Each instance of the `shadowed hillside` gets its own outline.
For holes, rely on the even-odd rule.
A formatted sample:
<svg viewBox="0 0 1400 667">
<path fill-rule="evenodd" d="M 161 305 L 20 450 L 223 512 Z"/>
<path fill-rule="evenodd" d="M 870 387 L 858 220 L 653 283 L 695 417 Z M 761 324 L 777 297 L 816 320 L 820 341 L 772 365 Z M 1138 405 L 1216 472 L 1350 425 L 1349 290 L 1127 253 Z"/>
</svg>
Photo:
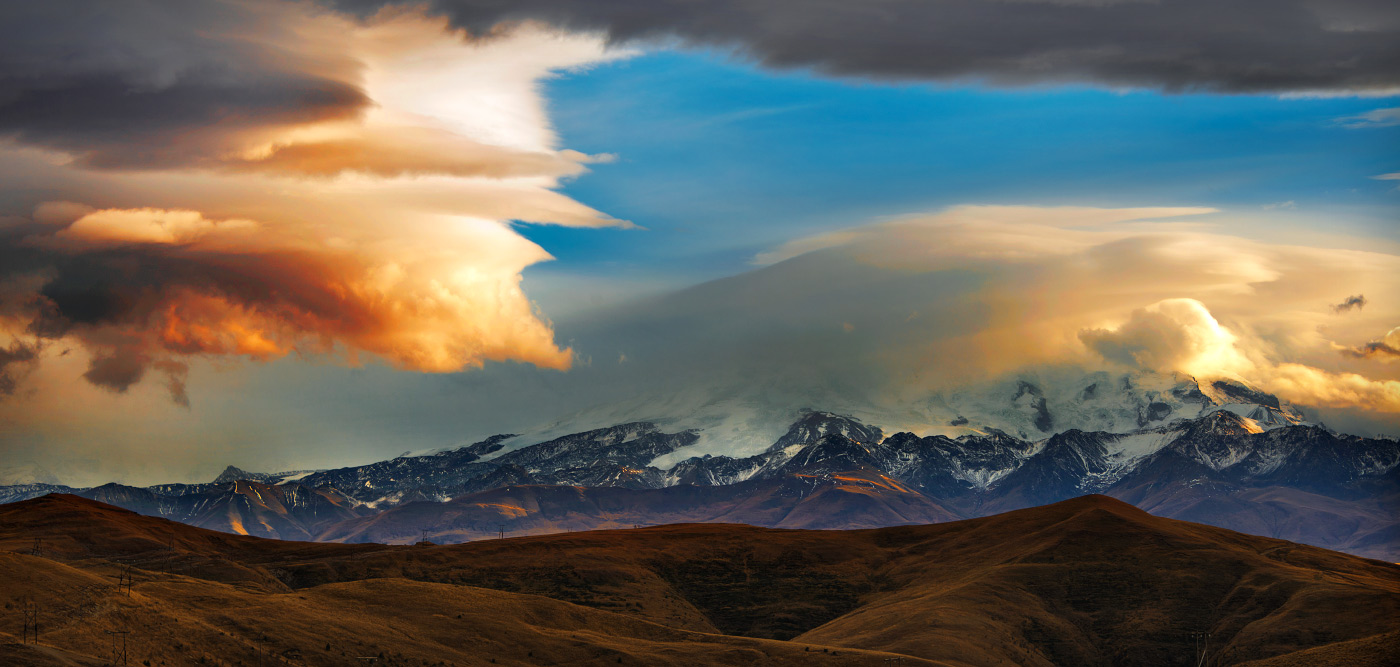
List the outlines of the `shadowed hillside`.
<svg viewBox="0 0 1400 667">
<path fill-rule="evenodd" d="M 18 638 L 21 599 L 40 602 L 44 649 L 4 648 L 24 664 L 98 664 L 110 645 L 103 630 L 131 628 L 136 657 L 156 664 L 195 664 L 201 656 L 228 664 L 254 664 L 258 649 L 285 656 L 293 664 L 334 665 L 383 652 L 387 664 L 550 664 L 878 664 L 890 656 L 957 665 L 1195 665 L 1191 632 L 1211 632 L 1211 663 L 1388 665 L 1389 637 L 1400 631 L 1400 567 L 1325 550 L 1157 517 L 1098 495 L 975 520 L 859 531 L 775 530 L 728 524 L 687 524 L 488 540 L 444 547 L 290 543 L 226 535 L 140 515 L 71 496 L 51 496 L 0 507 L 0 551 L 0 566 L 6 585 L 0 643 Z M 136 565 L 132 597 L 118 594 L 112 586 L 123 563 Z"/>
</svg>

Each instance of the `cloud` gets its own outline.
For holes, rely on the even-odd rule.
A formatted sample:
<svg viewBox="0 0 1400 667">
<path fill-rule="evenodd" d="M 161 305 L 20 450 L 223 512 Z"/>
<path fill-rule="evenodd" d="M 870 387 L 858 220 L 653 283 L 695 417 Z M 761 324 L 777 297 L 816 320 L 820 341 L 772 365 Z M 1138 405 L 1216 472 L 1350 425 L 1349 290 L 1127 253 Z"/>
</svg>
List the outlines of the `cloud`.
<svg viewBox="0 0 1400 667">
<path fill-rule="evenodd" d="M 1201 89 L 1234 92 L 1362 93 L 1400 88 L 1400 11 L 1387 1 L 1251 0 L 1224 4 L 1210 0 L 1171 0 L 1160 2 L 1098 1 L 898 0 L 876 3 L 774 1 L 757 3 L 734 0 L 700 3 L 671 0 L 603 3 L 580 0 L 529 0 L 507 3 L 474 0 L 434 0 L 428 5 L 476 34 L 487 34 L 498 25 L 533 19 L 577 31 L 604 31 L 615 42 L 680 40 L 693 46 L 729 48 L 775 68 L 811 68 L 831 74 L 882 78 L 985 82 L 1010 86 L 1071 83 L 1178 91 Z M 386 4 L 381 0 L 335 0 L 334 6 L 371 15 Z"/>
<path fill-rule="evenodd" d="M 93 0 L 0 9 L 0 134 L 23 144 L 60 151 L 81 166 L 108 169 L 158 169 L 189 168 L 324 177 L 350 172 L 389 177 L 429 174 L 486 178 L 565 177 L 580 174 L 594 157 L 557 149 L 533 83 L 550 72 L 626 55 L 622 49 L 603 54 L 596 38 L 564 35 L 527 24 L 468 45 L 469 37 L 413 10 L 387 10 L 363 23 L 301 3 L 247 0 L 236 2 L 156 2 L 119 8 Z"/>
<path fill-rule="evenodd" d="M 554 178 L 573 176 L 583 172 L 591 157 L 574 152 L 524 151 L 482 144 L 448 132 L 423 128 L 400 128 L 370 132 L 355 131 L 358 135 L 310 141 L 273 144 L 239 158 L 227 160 L 224 165 L 228 169 L 330 178 L 350 171 L 387 178 L 427 174 L 504 179 L 536 176 Z"/>
<path fill-rule="evenodd" d="M 1392 254 L 1288 245 L 1228 235 L 1190 218 L 1207 216 L 1227 227 L 1231 215 L 1206 208 L 1113 208 L 967 205 L 795 240 L 763 255 L 765 265 L 747 274 L 686 290 L 629 315 L 611 314 L 599 334 L 571 330 L 579 350 L 620 335 L 638 360 L 667 358 L 661 377 L 685 376 L 724 395 L 741 395 L 750 384 L 768 392 L 794 394 L 793 402 L 879 410 L 905 419 L 928 410 L 929 396 L 957 394 L 1010 375 L 1051 367 L 1079 367 L 1084 373 L 1105 366 L 1238 379 L 1304 405 L 1362 409 L 1400 420 L 1396 378 L 1384 370 L 1353 368 L 1331 347 L 1370 328 L 1370 317 L 1400 313 L 1400 301 L 1383 294 L 1400 285 L 1400 259 Z M 1330 302 L 1338 291 L 1370 295 L 1366 317 L 1338 319 L 1316 304 Z"/>
<path fill-rule="evenodd" d="M 1342 353 L 1356 358 L 1367 359 L 1377 359 L 1385 361 L 1393 361 L 1400 360 L 1400 326 L 1392 329 L 1379 339 L 1372 340 L 1358 347 L 1337 346 Z"/>
<path fill-rule="evenodd" d="M 1350 296 L 1338 304 L 1332 306 L 1333 311 L 1337 313 L 1341 313 L 1349 311 L 1353 309 L 1363 309 L 1367 303 L 1365 296 L 1359 294 Z"/>
<path fill-rule="evenodd" d="M 1201 302 L 1187 298 L 1164 300 L 1133 312 L 1127 322 L 1113 330 L 1090 329 L 1079 332 L 1079 338 L 1092 350 L 1110 361 L 1159 371 L 1180 371 L 1195 375 L 1227 374 L 1236 372 L 1248 363 L 1235 349 L 1236 337 L 1218 323 Z"/>
<path fill-rule="evenodd" d="M 92 0 L 4 5 L 0 17 L 0 132 L 26 143 L 68 152 L 83 164 L 112 168 L 185 164 L 231 148 L 262 131 L 320 121 L 355 118 L 372 104 L 355 80 L 358 64 L 334 51 L 332 23 L 305 5 L 265 1 L 196 3 L 166 0 L 121 6 Z"/>
<path fill-rule="evenodd" d="M 91 359 L 88 370 L 83 377 L 96 386 L 119 393 L 125 392 L 143 377 L 151 360 L 142 355 L 140 349 L 123 354 L 117 353 L 107 356 L 96 356 Z"/>
<path fill-rule="evenodd" d="M 193 210 L 95 210 L 56 230 L 40 228 L 16 244 L 11 252 L 48 267 L 28 329 L 52 338 L 73 338 L 95 352 L 86 379 L 119 393 L 140 380 L 151 364 L 178 356 L 211 355 L 272 359 L 294 352 L 331 353 L 339 349 L 351 363 L 362 353 L 373 354 L 405 369 L 442 372 L 479 366 L 485 361 L 519 360 L 558 370 L 570 367 L 570 352 L 554 346 L 551 331 L 519 288 L 519 270 L 548 255 L 506 228 L 487 222 L 461 227 L 450 244 L 434 245 L 444 237 L 400 238 L 388 250 L 371 243 L 320 243 L 304 229 L 278 228 L 247 220 L 212 220 Z"/>
<path fill-rule="evenodd" d="M 1312 405 L 1347 407 L 1357 406 L 1389 413 L 1400 412 L 1400 382 L 1370 379 L 1355 373 L 1337 373 L 1294 362 L 1274 361 L 1256 342 L 1244 341 L 1219 323 L 1202 303 L 1193 299 L 1180 298 L 1162 301 L 1134 311 L 1126 322 L 1113 330 L 1095 329 L 1082 331 L 1079 336 L 1089 348 L 1110 361 L 1159 372 L 1183 372 L 1199 379 L 1224 378 L 1241 379 L 1272 392 L 1286 399 Z"/>
<path fill-rule="evenodd" d="M 1215 213 L 1217 209 L 1206 207 L 1105 208 L 1074 206 L 1044 207 L 1005 205 L 964 205 L 951 208 L 932 216 L 913 216 L 893 224 L 841 230 L 787 242 L 775 249 L 756 255 L 752 263 L 766 265 L 828 248 L 861 246 L 875 242 L 882 237 L 922 236 L 933 232 L 940 238 L 937 245 L 927 245 L 914 238 L 909 254 L 882 243 L 876 252 L 883 254 L 882 262 L 894 262 L 904 255 L 920 263 L 940 258 L 1013 257 L 1031 257 L 1077 250 L 1108 226 Z"/>
<path fill-rule="evenodd" d="M 0 62 L 0 131 L 36 151 L 0 143 L 0 158 L 9 173 L 25 173 L 27 192 L 54 193 L 26 218 L 8 219 L 0 228 L 0 344 L 18 355 L 27 340 L 63 343 L 86 352 L 85 382 L 118 395 L 157 375 L 176 404 L 188 406 L 189 365 L 196 360 L 273 360 L 293 355 L 359 365 L 373 358 L 400 369 L 439 373 L 479 368 L 488 362 L 519 362 L 557 371 L 572 367 L 572 350 L 555 342 L 551 323 L 521 289 L 522 270 L 552 257 L 513 228 L 521 222 L 581 227 L 630 226 L 558 193 L 558 183 L 610 158 L 559 148 L 537 84 L 556 72 L 627 55 L 604 45 L 601 38 L 521 25 L 480 41 L 416 11 L 388 11 L 359 23 L 304 3 L 144 4 L 102 26 L 76 14 L 49 15 L 49 6 L 0 10 L 60 24 L 50 35 L 29 39 L 38 54 L 67 49 L 68 59 L 19 73 L 24 58 Z M 148 94 L 186 111 L 153 109 L 150 126 L 133 121 L 129 132 L 102 129 L 128 120 L 98 117 L 103 105 L 144 105 Z M 345 103 L 323 110 L 295 96 L 282 100 L 269 76 L 304 93 L 332 83 L 354 93 Z M 66 98 L 87 100 L 74 117 L 20 114 L 24 101 L 70 88 Z M 5 362 L 7 383 L 44 360 L 42 354 Z M 119 101 L 102 98 L 82 81 L 107 76 Z M 168 35 L 146 23 L 164 19 Z M 197 94 L 211 86 L 225 86 L 212 96 Z"/>
<path fill-rule="evenodd" d="M 170 354 L 168 359 L 189 362 L 192 413 L 170 408 L 158 367 L 120 396 L 79 380 L 90 354 L 58 358 L 56 343 L 26 383 L 40 392 L 34 400 L 0 402 L 0 419 L 48 436 L 50 443 L 82 441 L 82 434 L 101 431 L 149 477 L 188 474 L 187 458 L 150 456 L 151 442 L 200 442 L 199 463 L 215 475 L 232 457 L 257 454 L 290 467 L 331 465 L 348 454 L 374 459 L 377 443 L 402 437 L 402 425 L 409 422 L 425 441 L 453 441 L 496 432 L 523 432 L 561 419 L 559 428 L 574 431 L 637 419 L 685 419 L 711 436 L 712 451 L 761 451 L 779 435 L 764 431 L 805 406 L 857 414 L 894 429 L 941 431 L 951 419 L 1002 414 L 1022 377 L 1066 403 L 1055 411 L 1056 429 L 1098 418 L 1070 407 L 1092 373 L 1116 383 L 1124 373 L 1167 392 L 1175 381 L 1143 368 L 1187 368 L 1209 378 L 1208 360 L 1217 355 L 1240 381 L 1305 407 L 1327 425 L 1351 424 L 1361 432 L 1396 432 L 1400 413 L 1385 391 L 1400 379 L 1400 365 L 1341 354 L 1333 345 L 1369 339 L 1391 327 L 1400 308 L 1400 258 L 1379 243 L 1366 251 L 1282 244 L 1275 235 L 1254 239 L 1233 235 L 1234 213 L 1172 208 L 985 206 L 956 207 L 845 229 L 838 243 L 793 243 L 786 259 L 726 278 L 555 319 L 554 332 L 578 360 L 568 373 L 542 372 L 526 364 L 489 364 L 475 372 L 428 378 L 373 366 L 352 372 L 327 364 L 293 366 L 296 352 L 264 369 L 218 362 L 219 357 Z M 121 308 L 71 289 L 70 306 L 90 317 Z M 1329 308 L 1339 294 L 1367 294 L 1366 309 L 1339 318 Z M 1134 333 L 1117 339 L 1107 358 L 1082 338 L 1083 331 Z M 236 216 L 275 230 L 282 222 L 243 211 Z M 334 220 L 353 220 L 361 201 L 334 209 Z M 297 449 L 305 441 L 344 442 L 345 448 Z M 422 220 L 438 231 L 451 218 Z M 82 416 L 69 409 L 81 400 Z"/>
<path fill-rule="evenodd" d="M 1389 127 L 1400 125 L 1400 107 L 1391 107 L 1372 110 L 1358 115 L 1348 116 L 1337 119 L 1343 126 L 1354 129 L 1384 127 Z"/>
<path fill-rule="evenodd" d="M 30 370 L 37 360 L 39 351 L 37 345 L 18 340 L 12 340 L 8 346 L 0 349 L 0 397 L 4 397 L 14 394 L 19 385 L 20 378 Z"/>
<path fill-rule="evenodd" d="M 206 219 L 198 211 L 182 210 L 165 210 L 146 208 L 130 210 L 102 210 L 85 213 L 55 234 L 56 245 L 76 249 L 135 244 L 188 245 L 215 236 L 250 235 L 256 233 L 258 225 L 252 221 L 239 219 L 218 221 Z"/>
</svg>

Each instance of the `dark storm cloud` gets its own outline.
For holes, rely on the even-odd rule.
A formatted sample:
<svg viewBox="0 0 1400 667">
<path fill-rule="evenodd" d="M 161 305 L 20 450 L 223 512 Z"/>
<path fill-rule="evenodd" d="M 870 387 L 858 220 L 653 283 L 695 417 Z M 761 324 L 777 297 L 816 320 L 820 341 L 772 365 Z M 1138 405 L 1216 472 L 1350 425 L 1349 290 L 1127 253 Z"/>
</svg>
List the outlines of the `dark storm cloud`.
<svg viewBox="0 0 1400 667">
<path fill-rule="evenodd" d="M 34 344 L 16 340 L 7 347 L 0 347 L 0 399 L 14 393 L 18 385 L 18 377 L 31 366 L 38 358 L 38 346 Z"/>
<path fill-rule="evenodd" d="M 137 354 L 117 352 L 108 356 L 95 357 L 90 361 L 89 368 L 83 377 L 93 384 L 106 389 L 120 393 L 124 392 L 143 377 L 150 361 Z"/>
<path fill-rule="evenodd" d="M 613 41 L 678 38 L 692 45 L 736 47 L 772 67 L 811 67 L 833 74 L 908 79 L 981 79 L 1004 85 L 1073 82 L 1179 91 L 1197 89 L 1237 92 L 1386 89 L 1400 85 L 1400 5 L 1390 0 L 891 0 L 860 2 L 845 0 L 615 0 L 430 0 L 429 5 L 477 34 L 501 23 L 532 19 L 571 29 L 605 31 Z M 386 4 L 376 0 L 331 0 L 335 5 L 367 16 Z"/>
<path fill-rule="evenodd" d="M 0 347 L 0 398 L 13 394 L 22 375 L 38 363 L 41 347 L 48 342 L 71 336 L 93 351 L 84 379 L 98 387 L 122 394 L 153 370 L 162 373 L 173 401 L 188 408 L 187 364 L 162 357 L 172 353 L 194 354 L 207 351 L 208 341 L 185 339 L 163 340 L 149 330 L 186 294 L 196 292 L 221 298 L 225 304 L 313 313 L 329 318 L 348 317 L 340 300 L 303 275 L 307 263 L 290 263 L 281 255 L 206 252 L 182 246 L 127 244 L 75 253 L 54 242 L 55 226 L 27 221 L 12 222 L 0 228 L 0 323 L 22 323 L 22 338 L 12 338 L 8 348 Z M 279 284 L 298 285 L 297 291 L 280 288 Z"/>
<path fill-rule="evenodd" d="M 830 74 L 918 80 L 980 80 L 999 85 L 1083 83 L 1180 91 L 1199 89 L 1235 92 L 1360 91 L 1400 88 L 1400 4 L 1381 0 L 969 0 L 852 2 L 848 0 L 616 0 L 430 0 L 425 4 L 479 35 L 511 21 L 538 20 L 568 29 L 606 32 L 613 41 L 678 39 L 690 45 L 735 48 L 769 66 L 811 68 Z M 72 153 L 84 165 L 109 168 L 164 167 L 211 163 L 245 146 L 248 133 L 354 115 L 370 104 L 357 85 L 358 64 L 325 48 L 349 27 L 328 28 L 316 5 L 275 0 L 110 2 L 102 0 L 53 0 L 0 4 L 0 137 Z M 390 5 L 420 5 L 381 0 L 323 0 L 322 5 L 366 17 Z"/>
<path fill-rule="evenodd" d="M 117 393 L 124 393 L 144 378 L 149 370 L 154 369 L 164 374 L 164 383 L 172 401 L 181 407 L 190 408 L 190 401 L 187 391 L 188 365 L 181 362 L 165 360 L 152 360 L 141 347 L 126 346 L 109 350 L 92 357 L 83 378 L 95 386 Z"/>
<path fill-rule="evenodd" d="M 1353 309 L 1362 309 L 1368 303 L 1364 295 L 1354 295 L 1347 298 L 1340 303 L 1333 306 L 1334 312 L 1341 313 L 1349 311 Z"/>
<path fill-rule="evenodd" d="M 288 11 L 293 5 L 271 2 L 196 2 L 168 0 L 134 3 L 95 0 L 0 3 L 0 134 L 27 144 L 70 152 L 87 165 L 105 167 L 161 167 L 193 163 L 227 148 L 231 137 L 256 129 L 352 115 L 368 104 L 364 94 L 342 77 L 354 65 L 318 59 L 303 43 L 312 38 L 297 31 L 299 16 Z"/>
</svg>

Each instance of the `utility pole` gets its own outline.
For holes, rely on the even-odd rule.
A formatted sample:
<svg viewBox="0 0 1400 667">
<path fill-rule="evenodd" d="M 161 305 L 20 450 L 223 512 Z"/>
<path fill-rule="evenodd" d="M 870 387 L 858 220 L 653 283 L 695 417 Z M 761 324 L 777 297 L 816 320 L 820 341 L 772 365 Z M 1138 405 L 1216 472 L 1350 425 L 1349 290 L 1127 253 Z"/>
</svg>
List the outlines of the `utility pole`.
<svg viewBox="0 0 1400 667">
<path fill-rule="evenodd" d="M 125 591 L 126 596 L 130 597 L 133 579 L 130 565 L 121 565 L 117 587 L 118 592 Z"/>
<path fill-rule="evenodd" d="M 124 666 L 128 664 L 127 659 L 127 644 L 126 640 L 129 630 L 107 630 L 106 633 L 112 637 L 112 664 L 115 665 L 119 664 Z M 118 636 L 120 636 L 120 648 L 118 648 Z"/>
<path fill-rule="evenodd" d="M 503 539 L 504 533 L 504 524 L 498 524 L 498 539 Z"/>
<path fill-rule="evenodd" d="M 1201 632 L 1192 632 L 1192 636 L 1195 643 L 1195 647 L 1196 667 L 1202 667 L 1207 664 L 1208 643 L 1211 633 Z"/>
<path fill-rule="evenodd" d="M 31 600 L 25 600 L 22 604 L 21 610 L 24 618 L 24 625 L 21 643 L 31 643 L 38 644 L 39 631 L 38 616 L 38 607 L 36 603 Z"/>
</svg>

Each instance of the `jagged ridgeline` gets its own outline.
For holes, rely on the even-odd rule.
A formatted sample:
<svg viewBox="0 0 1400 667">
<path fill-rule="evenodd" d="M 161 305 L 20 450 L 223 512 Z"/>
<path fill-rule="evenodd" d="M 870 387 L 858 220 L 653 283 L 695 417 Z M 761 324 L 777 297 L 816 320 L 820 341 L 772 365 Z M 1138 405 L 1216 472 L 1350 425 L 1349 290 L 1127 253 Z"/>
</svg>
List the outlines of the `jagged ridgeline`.
<svg viewBox="0 0 1400 667">
<path fill-rule="evenodd" d="M 138 488 L 113 484 L 83 490 L 45 483 L 0 487 L 0 501 L 13 502 L 56 491 L 73 493 L 142 513 L 229 532 L 287 539 L 356 542 L 460 542 L 494 536 L 683 522 L 731 522 L 773 527 L 845 529 L 939 522 L 975 517 L 1097 493 L 1119 498 L 1153 513 L 1390 560 L 1400 560 L 1400 442 L 1344 435 L 1305 421 L 1275 397 L 1231 382 L 1177 389 L 1162 401 L 1138 401 L 1138 418 L 1121 431 L 1069 429 L 1038 437 L 1010 433 L 962 416 L 962 436 L 890 434 L 850 416 L 806 410 L 765 450 L 749 456 L 678 456 L 696 449 L 702 433 L 694 429 L 666 429 L 653 422 L 626 423 L 535 442 L 515 435 L 498 435 L 465 447 L 334 470 L 251 473 L 231 467 L 212 482 Z M 1041 389 L 1023 381 L 1016 385 L 1006 408 L 1045 424 L 1061 419 Z M 1090 383 L 1078 391 L 1083 413 L 1127 387 Z"/>
</svg>

